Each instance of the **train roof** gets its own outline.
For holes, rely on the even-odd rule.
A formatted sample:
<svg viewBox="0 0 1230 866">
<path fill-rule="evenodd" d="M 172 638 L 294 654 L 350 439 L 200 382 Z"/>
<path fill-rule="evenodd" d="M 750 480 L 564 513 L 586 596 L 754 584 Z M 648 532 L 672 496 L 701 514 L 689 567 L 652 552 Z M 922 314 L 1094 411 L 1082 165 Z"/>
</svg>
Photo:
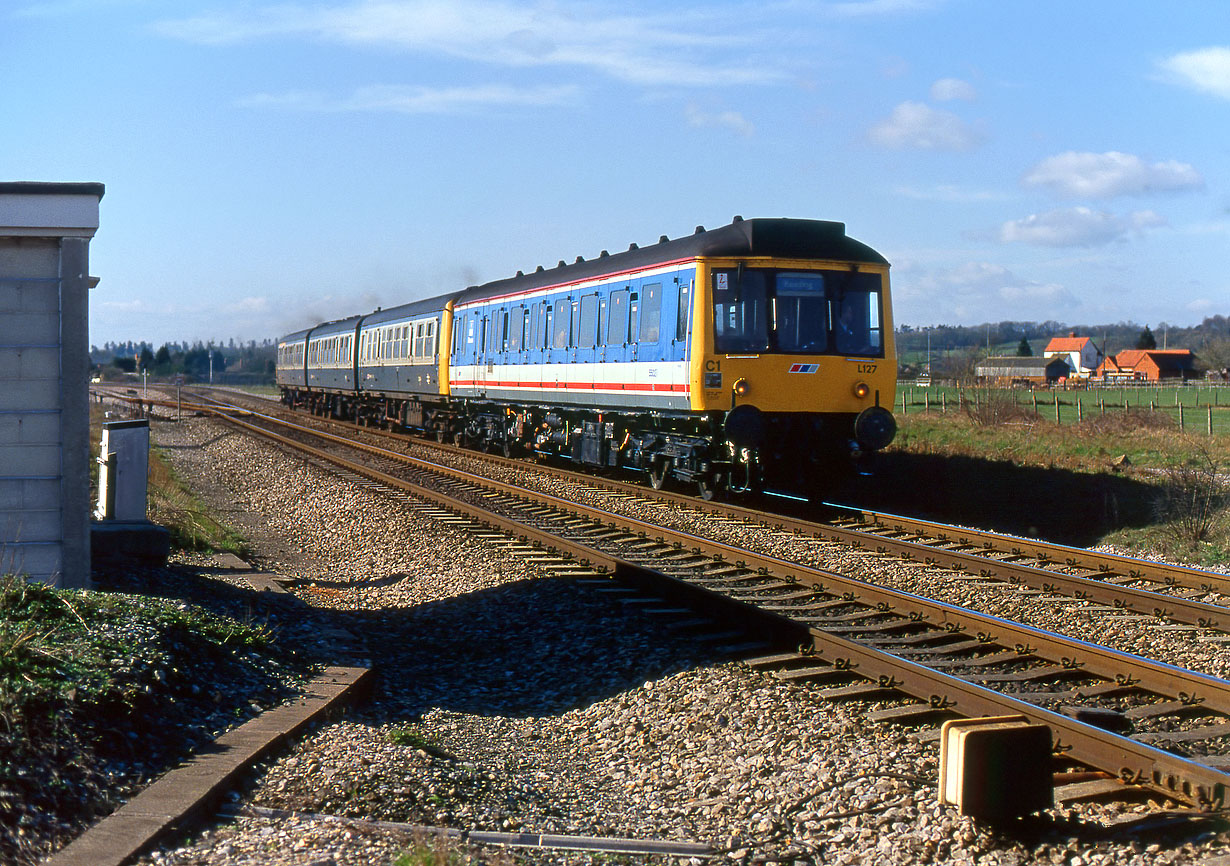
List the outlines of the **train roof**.
<svg viewBox="0 0 1230 866">
<path fill-rule="evenodd" d="M 354 333 L 357 324 L 364 317 L 356 315 L 346 318 L 321 324 L 310 330 L 312 339 L 350 333 Z"/>
<path fill-rule="evenodd" d="M 363 328 L 393 321 L 399 321 L 427 314 L 442 312 L 448 302 L 456 297 L 460 293 L 454 293 L 416 301 L 373 312 L 364 317 Z"/>
<path fill-rule="evenodd" d="M 664 236 L 655 244 L 641 248 L 634 244 L 626 251 L 610 255 L 604 250 L 599 257 L 568 264 L 561 260 L 554 268 L 539 267 L 537 271 L 469 288 L 456 299 L 463 303 L 623 272 L 702 257 L 741 257 L 764 256 L 845 261 L 887 266 L 887 260 L 871 247 L 846 235 L 844 222 L 780 218 L 743 219 L 736 216 L 731 224 L 710 230 L 698 226 L 694 234 L 671 240 Z"/>
</svg>

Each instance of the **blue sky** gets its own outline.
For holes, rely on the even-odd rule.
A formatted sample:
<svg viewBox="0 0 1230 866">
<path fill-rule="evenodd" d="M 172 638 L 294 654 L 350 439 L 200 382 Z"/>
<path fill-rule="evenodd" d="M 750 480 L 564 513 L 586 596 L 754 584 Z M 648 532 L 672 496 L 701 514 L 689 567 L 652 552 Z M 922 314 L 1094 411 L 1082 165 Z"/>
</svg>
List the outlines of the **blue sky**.
<svg viewBox="0 0 1230 866">
<path fill-rule="evenodd" d="M 263 339 L 312 323 L 509 276 L 515 272 L 724 224 L 733 216 L 836 219 L 891 260 L 897 324 L 971 324 L 1003 320 L 1190 324 L 1230 310 L 1230 17 L 1223 2 L 883 0 L 836 2 L 516 2 L 497 0 L 2 0 L 0 9 L 0 180 L 99 181 L 108 187 L 92 252 L 91 342 Z"/>
</svg>

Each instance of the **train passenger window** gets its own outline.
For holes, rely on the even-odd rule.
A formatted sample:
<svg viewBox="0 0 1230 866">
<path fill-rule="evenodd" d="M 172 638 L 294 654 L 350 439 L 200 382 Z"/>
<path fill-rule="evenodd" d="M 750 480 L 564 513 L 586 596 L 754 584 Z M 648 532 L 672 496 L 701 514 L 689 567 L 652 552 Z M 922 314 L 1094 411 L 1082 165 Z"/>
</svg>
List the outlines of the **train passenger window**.
<svg viewBox="0 0 1230 866">
<path fill-rule="evenodd" d="M 721 270 L 713 273 L 713 288 L 715 351 L 719 353 L 757 353 L 768 350 L 767 307 L 767 292 L 764 272 L 753 270 Z"/>
<path fill-rule="evenodd" d="M 606 341 L 608 345 L 617 346 L 625 345 L 628 341 L 629 301 L 630 292 L 626 289 L 612 292 L 610 298 L 609 318 Z"/>
<path fill-rule="evenodd" d="M 437 345 L 435 328 L 437 322 L 433 319 L 427 323 L 427 333 L 425 339 L 425 355 L 430 359 L 435 359 L 437 352 Z"/>
<path fill-rule="evenodd" d="M 785 353 L 813 353 L 826 351 L 829 316 L 826 298 L 826 284 L 824 274 L 817 272 L 779 273 L 776 278 L 776 297 L 774 301 L 776 345 L 778 351 Z"/>
<path fill-rule="evenodd" d="M 565 349 L 569 347 L 571 315 L 571 302 L 567 299 L 561 299 L 555 303 L 554 316 L 554 328 L 553 347 L 557 349 Z"/>
<path fill-rule="evenodd" d="M 532 307 L 522 307 L 521 327 L 521 331 L 523 335 L 522 347 L 527 350 L 533 347 L 533 324 Z"/>
<path fill-rule="evenodd" d="M 583 348 L 591 348 L 595 346 L 597 330 L 598 294 L 591 294 L 581 297 L 579 304 L 577 339 L 577 346 Z"/>
<path fill-rule="evenodd" d="M 657 343 L 660 338 L 660 326 L 662 295 L 662 287 L 660 282 L 642 286 L 644 298 L 641 316 L 640 342 Z"/>
<path fill-rule="evenodd" d="M 508 310 L 502 310 L 499 315 L 499 320 L 500 334 L 497 346 L 497 351 L 508 351 L 510 339 L 510 316 Z"/>
<path fill-rule="evenodd" d="M 413 326 L 403 326 L 402 330 L 401 353 L 401 357 L 405 358 L 410 357 L 411 351 L 411 346 L 410 339 Z"/>
<path fill-rule="evenodd" d="M 577 345 L 577 340 L 579 332 L 579 321 L 580 303 L 577 301 L 571 303 L 570 334 L 569 346 L 575 348 Z"/>
<path fill-rule="evenodd" d="M 680 283 L 678 290 L 678 298 L 676 332 L 675 339 L 682 342 L 687 338 L 691 304 L 691 282 Z"/>
<path fill-rule="evenodd" d="M 522 348 L 524 333 L 524 308 L 520 306 L 512 308 L 509 314 L 509 324 L 510 330 L 508 342 L 508 350 L 514 352 L 519 352 Z"/>
<path fill-rule="evenodd" d="M 605 338 L 607 330 L 608 308 L 608 300 L 605 298 L 600 298 L 598 312 L 597 342 L 600 346 L 605 344 Z"/>
<path fill-rule="evenodd" d="M 553 336 L 553 308 L 549 303 L 543 302 L 543 310 L 542 345 L 544 349 L 551 348 Z"/>
<path fill-rule="evenodd" d="M 629 296 L 629 316 L 628 343 L 635 343 L 639 342 L 640 327 L 640 308 L 639 293 L 633 293 Z"/>
</svg>

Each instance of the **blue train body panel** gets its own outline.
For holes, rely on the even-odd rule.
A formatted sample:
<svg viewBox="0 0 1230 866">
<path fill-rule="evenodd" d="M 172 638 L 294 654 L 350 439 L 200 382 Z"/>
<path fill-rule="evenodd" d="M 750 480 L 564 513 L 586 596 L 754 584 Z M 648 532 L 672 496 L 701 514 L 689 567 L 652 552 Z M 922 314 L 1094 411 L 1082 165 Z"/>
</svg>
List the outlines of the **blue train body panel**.
<svg viewBox="0 0 1230 866">
<path fill-rule="evenodd" d="M 447 391 L 447 384 L 440 381 L 440 352 L 448 348 L 440 346 L 445 305 L 452 296 L 444 296 L 402 305 L 365 316 L 359 329 L 357 366 L 359 387 L 362 391 L 381 396 L 438 396 Z"/>
<path fill-rule="evenodd" d="M 458 298 L 454 309 L 454 340 L 450 359 L 451 393 L 457 397 L 547 405 L 686 411 L 690 404 L 688 369 L 691 301 L 696 267 L 689 263 L 668 263 L 577 281 L 492 295 L 490 289 L 469 290 Z"/>
</svg>

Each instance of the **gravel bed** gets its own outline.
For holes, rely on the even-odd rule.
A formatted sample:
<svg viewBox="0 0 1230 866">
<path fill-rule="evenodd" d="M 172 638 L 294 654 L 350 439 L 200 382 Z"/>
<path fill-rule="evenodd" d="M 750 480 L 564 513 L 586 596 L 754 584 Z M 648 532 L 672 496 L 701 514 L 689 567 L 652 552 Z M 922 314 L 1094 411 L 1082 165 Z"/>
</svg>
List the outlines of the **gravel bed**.
<svg viewBox="0 0 1230 866">
<path fill-rule="evenodd" d="M 1208 863 L 1230 855 L 1230 836 L 1219 822 L 1167 814 L 1159 803 L 1065 806 L 1007 828 L 991 828 L 936 805 L 938 747 L 909 728 L 865 723 L 866 703 L 824 701 L 813 690 L 731 662 L 651 618 L 632 612 L 583 581 L 551 576 L 500 548 L 417 513 L 395 498 L 334 477 L 200 419 L 179 424 L 154 423 L 154 436 L 189 482 L 250 540 L 262 568 L 307 581 L 296 593 L 365 641 L 379 676 L 372 703 L 318 730 L 255 774 L 241 802 L 291 811 L 479 830 L 517 830 L 705 842 L 728 861 L 1026 864 Z M 219 822 L 185 843 L 149 855 L 143 864 L 386 864 L 414 843 L 413 835 L 374 825 L 300 817 L 292 819 L 240 818 Z M 952 593 L 1058 624 L 1055 601 L 958 582 L 935 570 L 904 567 L 732 524 L 714 524 L 742 544 L 761 543 L 780 556 L 801 551 L 826 565 L 915 591 Z M 456 856 L 478 862 L 581 863 L 666 861 L 573 853 L 459 848 Z M 1216 671 L 1225 671 L 1224 650 L 1138 627 L 1133 639 L 1116 623 L 1120 641 L 1141 640 Z M 695 528 L 693 513 L 628 501 L 628 508 Z"/>
</svg>

